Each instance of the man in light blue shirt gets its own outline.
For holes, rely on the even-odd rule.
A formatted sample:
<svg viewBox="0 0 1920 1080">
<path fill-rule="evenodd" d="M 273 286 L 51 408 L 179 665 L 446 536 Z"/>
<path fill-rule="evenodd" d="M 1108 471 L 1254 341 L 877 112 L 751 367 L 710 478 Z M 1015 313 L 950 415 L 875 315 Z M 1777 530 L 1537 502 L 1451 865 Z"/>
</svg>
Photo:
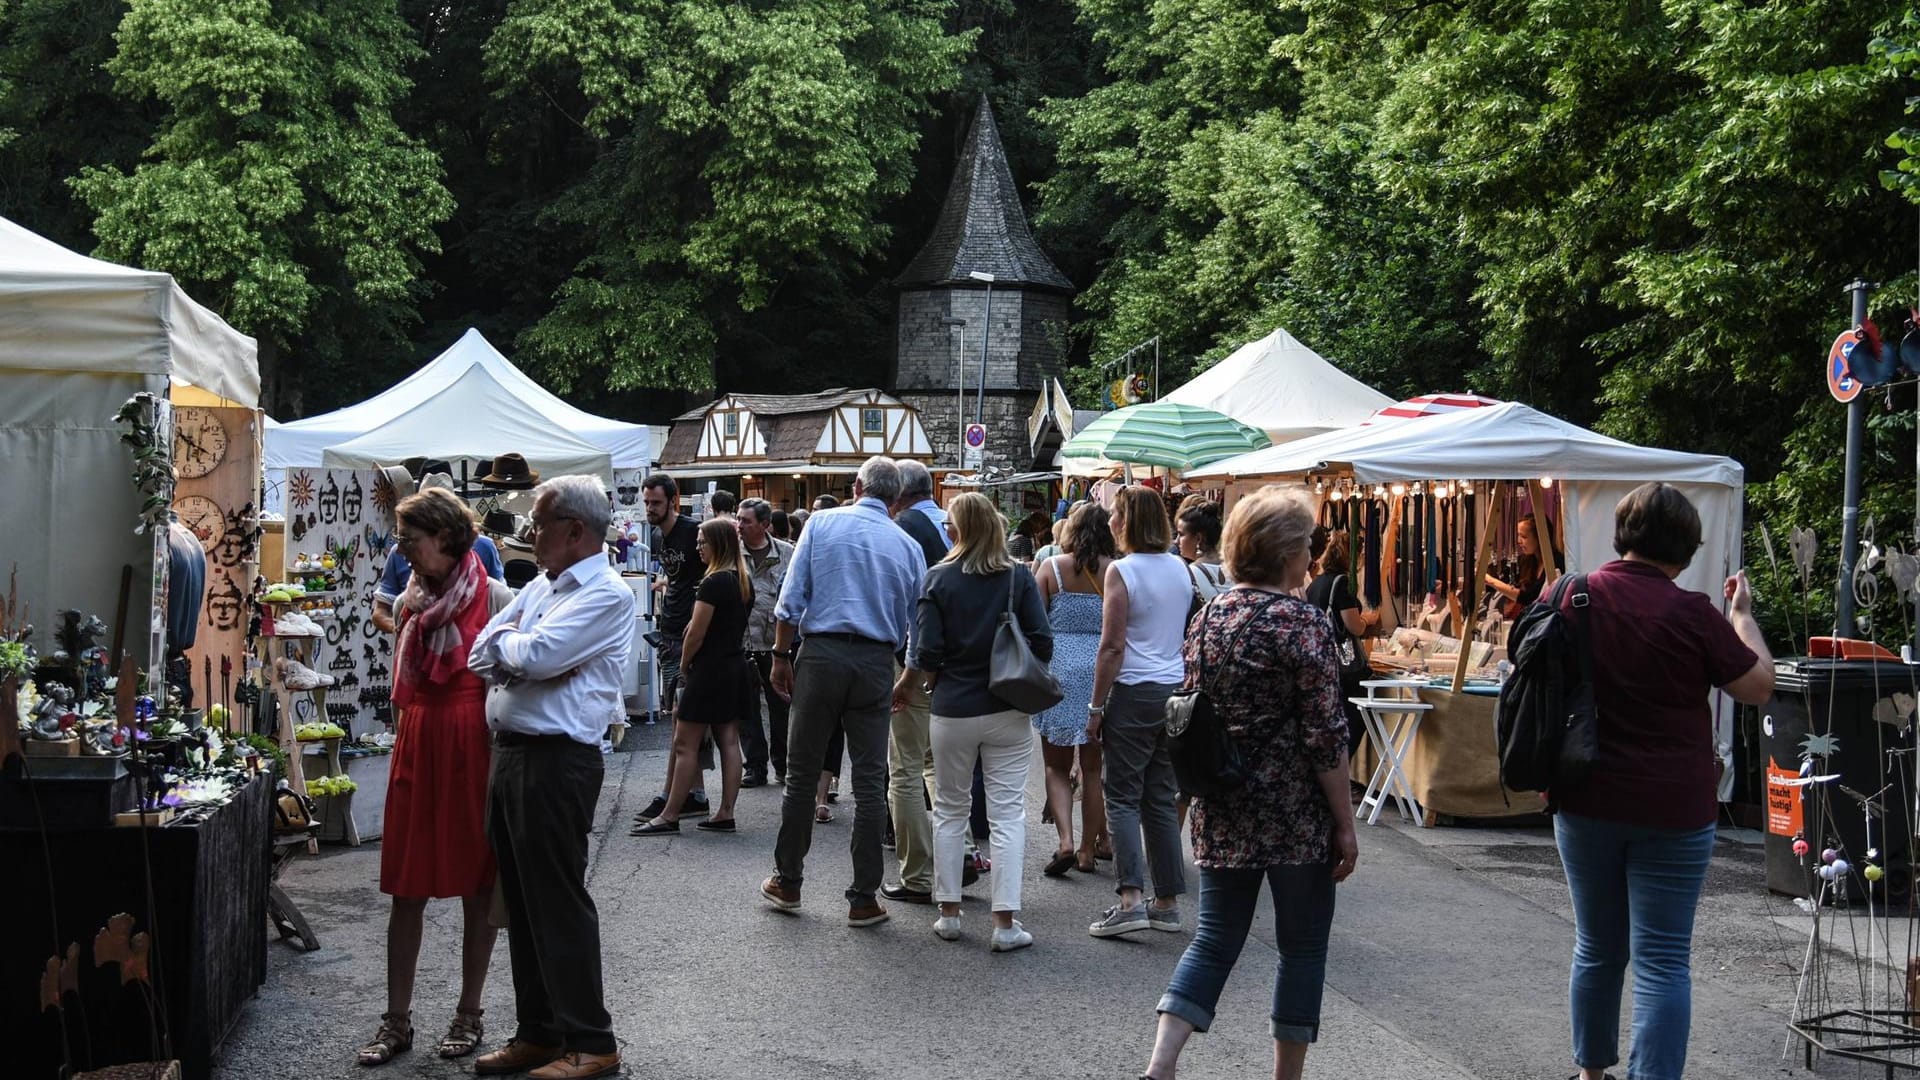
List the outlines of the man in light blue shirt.
<svg viewBox="0 0 1920 1080">
<path fill-rule="evenodd" d="M 889 917 L 876 898 L 883 876 L 882 836 L 886 809 L 888 728 L 895 657 L 904 651 L 927 564 L 920 548 L 889 516 L 902 491 L 901 471 L 891 459 L 875 456 L 862 465 L 854 485 L 855 504 L 813 514 L 796 547 L 775 609 L 776 625 L 771 681 L 777 693 L 791 700 L 782 820 L 775 851 L 776 873 L 762 884 L 762 895 L 784 911 L 799 907 L 805 857 L 811 846 L 817 769 L 802 764 L 823 762 L 828 740 L 836 727 L 844 729 L 856 806 L 852 842 L 854 879 L 847 891 L 850 926 L 873 926 Z"/>
</svg>

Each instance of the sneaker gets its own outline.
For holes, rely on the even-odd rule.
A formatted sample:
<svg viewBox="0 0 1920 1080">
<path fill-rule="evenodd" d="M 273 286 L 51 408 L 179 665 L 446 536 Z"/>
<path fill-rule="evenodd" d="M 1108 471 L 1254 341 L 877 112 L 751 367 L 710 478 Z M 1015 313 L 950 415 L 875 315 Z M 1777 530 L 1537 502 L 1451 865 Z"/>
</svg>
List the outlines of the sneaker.
<svg viewBox="0 0 1920 1080">
<path fill-rule="evenodd" d="M 767 877 L 761 887 L 761 894 L 778 909 L 785 911 L 792 911 L 800 908 L 801 896 L 799 887 L 787 885 L 777 874 Z"/>
<path fill-rule="evenodd" d="M 680 816 L 707 816 L 710 811 L 709 800 L 705 795 L 695 792 L 691 792 L 683 802 L 680 812 Z"/>
<path fill-rule="evenodd" d="M 1089 925 L 1089 935 L 1100 938 L 1117 936 L 1149 929 L 1150 925 L 1146 904 L 1129 908 L 1116 905 L 1107 909 L 1102 919 Z"/>
<path fill-rule="evenodd" d="M 850 927 L 868 927 L 887 921 L 890 917 L 885 907 L 876 900 L 855 901 L 850 903 L 847 922 Z"/>
<path fill-rule="evenodd" d="M 1147 916 L 1152 929 L 1178 934 L 1182 929 L 1182 922 L 1179 908 L 1175 906 L 1163 910 L 1148 904 L 1147 909 Z"/>
<path fill-rule="evenodd" d="M 943 940 L 954 941 L 960 939 L 960 917 L 942 915 L 933 922 L 933 932 Z"/>
<path fill-rule="evenodd" d="M 309 690 L 333 686 L 336 680 L 332 675 L 320 673 L 289 657 L 283 657 L 276 663 L 283 686 L 293 690 Z"/>
<path fill-rule="evenodd" d="M 1032 934 L 1024 929 L 1023 925 L 1016 919 L 1010 928 L 996 928 L 992 934 L 991 951 L 998 952 L 1012 951 L 1032 946 L 1034 939 Z"/>
</svg>

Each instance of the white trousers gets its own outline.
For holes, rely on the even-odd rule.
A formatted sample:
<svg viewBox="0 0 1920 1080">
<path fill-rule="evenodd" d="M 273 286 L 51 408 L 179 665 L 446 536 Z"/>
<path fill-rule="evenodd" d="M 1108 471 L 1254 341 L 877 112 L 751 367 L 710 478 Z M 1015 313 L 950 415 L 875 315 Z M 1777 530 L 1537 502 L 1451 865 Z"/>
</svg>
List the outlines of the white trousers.
<svg viewBox="0 0 1920 1080">
<path fill-rule="evenodd" d="M 934 896 L 937 902 L 959 902 L 962 898 L 961 880 L 968 835 L 973 770 L 977 759 L 982 765 L 991 840 L 993 911 L 1018 911 L 1021 907 L 1021 881 L 1025 849 L 1025 793 L 1032 756 L 1033 729 L 1026 713 L 1006 711 L 983 716 L 953 718 L 934 715 L 930 724 L 936 783 L 934 814 Z"/>
</svg>

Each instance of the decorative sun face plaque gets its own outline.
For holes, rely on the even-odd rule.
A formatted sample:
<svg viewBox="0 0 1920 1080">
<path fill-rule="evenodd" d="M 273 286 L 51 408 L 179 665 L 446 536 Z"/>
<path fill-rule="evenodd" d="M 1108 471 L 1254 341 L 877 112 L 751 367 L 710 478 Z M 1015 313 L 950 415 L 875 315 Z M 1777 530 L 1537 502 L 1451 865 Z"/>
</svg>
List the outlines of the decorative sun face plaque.
<svg viewBox="0 0 1920 1080">
<path fill-rule="evenodd" d="M 202 408 L 182 407 L 174 410 L 173 462 L 181 478 L 198 478 L 212 472 L 224 459 L 228 451 L 228 436 L 224 426 L 213 412 Z"/>
</svg>

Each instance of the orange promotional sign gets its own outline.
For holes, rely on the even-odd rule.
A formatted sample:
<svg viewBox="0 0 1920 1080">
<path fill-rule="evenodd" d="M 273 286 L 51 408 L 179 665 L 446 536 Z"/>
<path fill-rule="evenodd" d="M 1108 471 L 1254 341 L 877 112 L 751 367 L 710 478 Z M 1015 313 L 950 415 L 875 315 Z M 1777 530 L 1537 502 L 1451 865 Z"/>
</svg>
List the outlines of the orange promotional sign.
<svg viewBox="0 0 1920 1080">
<path fill-rule="evenodd" d="M 1781 768 L 1769 761 L 1766 772 L 1768 782 L 1766 795 L 1767 811 L 1767 830 L 1769 834 L 1790 838 L 1802 834 L 1804 826 L 1803 786 L 1787 786 L 1783 781 L 1799 781 L 1798 770 Z"/>
</svg>

